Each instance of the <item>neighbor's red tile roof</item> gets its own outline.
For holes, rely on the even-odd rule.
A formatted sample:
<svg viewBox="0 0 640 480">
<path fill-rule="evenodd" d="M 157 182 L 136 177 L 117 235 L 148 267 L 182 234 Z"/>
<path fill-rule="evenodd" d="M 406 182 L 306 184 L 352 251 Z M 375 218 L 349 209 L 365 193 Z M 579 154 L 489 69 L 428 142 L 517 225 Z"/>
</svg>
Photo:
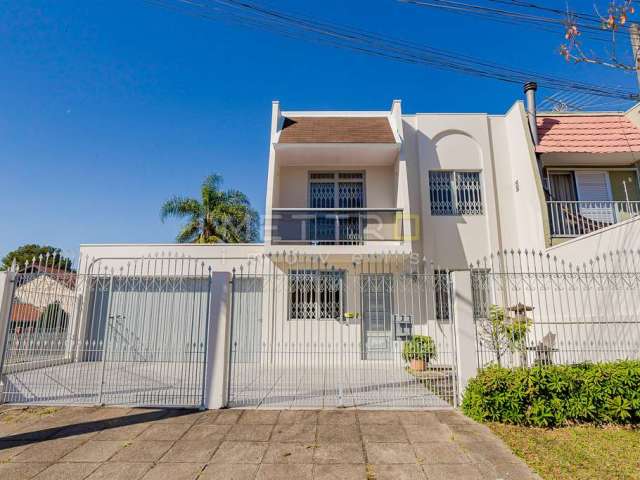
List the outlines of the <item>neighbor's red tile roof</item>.
<svg viewBox="0 0 640 480">
<path fill-rule="evenodd" d="M 35 306 L 31 304 L 14 304 L 11 310 L 11 321 L 14 322 L 19 322 L 17 321 L 25 322 L 27 321 L 34 322 L 38 320 L 41 314 L 41 310 Z"/>
<path fill-rule="evenodd" d="M 281 134 L 278 143 L 395 143 L 395 138 L 387 117 L 285 117 Z"/>
<path fill-rule="evenodd" d="M 610 115 L 540 115 L 537 119 L 539 143 L 535 150 L 540 153 L 561 152 L 600 153 L 635 152 L 640 152 L 640 130 L 627 118 L 622 114 L 612 114 Z"/>
</svg>

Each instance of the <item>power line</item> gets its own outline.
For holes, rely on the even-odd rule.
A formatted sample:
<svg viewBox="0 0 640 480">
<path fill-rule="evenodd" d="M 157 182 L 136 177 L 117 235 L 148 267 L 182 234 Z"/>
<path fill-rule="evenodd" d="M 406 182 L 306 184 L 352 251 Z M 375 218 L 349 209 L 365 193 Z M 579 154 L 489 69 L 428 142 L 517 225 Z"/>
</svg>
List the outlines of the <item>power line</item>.
<svg viewBox="0 0 640 480">
<path fill-rule="evenodd" d="M 411 64 L 426 65 L 445 70 L 452 70 L 476 76 L 495 79 L 505 82 L 519 84 L 535 79 L 541 86 L 564 91 L 581 91 L 600 96 L 633 100 L 637 98 L 637 94 L 625 89 L 607 87 L 501 65 L 469 56 L 393 38 L 354 28 L 297 16 L 246 0 L 144 0 L 154 5 L 209 20 L 222 21 L 269 31 L 292 38 L 330 45 L 339 48 Z"/>
<path fill-rule="evenodd" d="M 558 35 L 563 33 L 567 23 L 566 18 L 557 15 L 553 17 L 536 15 L 516 10 L 508 10 L 470 3 L 448 0 L 398 0 L 399 2 L 419 7 L 441 10 L 455 14 L 478 17 L 483 19 L 501 23 L 520 25 L 526 25 L 541 31 L 549 32 Z M 588 24 L 581 25 L 582 37 L 609 43 L 612 32 L 601 28 L 600 21 L 590 20 Z"/>
</svg>

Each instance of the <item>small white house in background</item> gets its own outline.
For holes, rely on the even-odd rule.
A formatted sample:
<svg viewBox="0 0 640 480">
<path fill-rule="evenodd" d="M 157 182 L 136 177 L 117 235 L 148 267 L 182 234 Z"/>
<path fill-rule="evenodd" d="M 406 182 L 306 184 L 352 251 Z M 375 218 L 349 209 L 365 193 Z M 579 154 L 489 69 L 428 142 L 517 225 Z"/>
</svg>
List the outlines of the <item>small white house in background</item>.
<svg viewBox="0 0 640 480">
<path fill-rule="evenodd" d="M 207 392 L 216 391 L 216 406 L 306 407 L 331 406 L 413 407 L 456 405 L 467 379 L 487 360 L 524 364 L 619 358 L 635 351 L 640 334 L 635 301 L 640 285 L 597 284 L 598 277 L 553 276 L 552 256 L 578 265 L 609 251 L 640 249 L 640 191 L 638 165 L 640 158 L 640 107 L 616 113 L 536 113 L 534 83 L 526 84 L 527 105 L 517 100 L 505 114 L 403 113 L 399 99 L 382 111 L 289 111 L 273 101 L 263 243 L 228 245 L 161 244 L 83 245 L 69 338 L 61 352 L 95 382 L 69 387 L 91 401 L 128 404 L 198 406 Z M 481 340 L 481 322 L 495 303 L 513 317 L 530 316 L 533 325 L 518 351 L 491 352 Z M 27 393 L 20 387 L 29 377 L 12 379 L 12 398 L 58 398 L 55 385 L 66 385 L 69 379 L 47 372 L 56 382 L 44 380 Z M 407 342 L 420 335 L 431 337 L 427 373 L 413 372 Z M 601 307 L 621 321 L 609 326 Z M 215 375 L 217 387 L 211 387 L 209 375 Z M 528 252 L 493 256 L 497 252 Z"/>
</svg>

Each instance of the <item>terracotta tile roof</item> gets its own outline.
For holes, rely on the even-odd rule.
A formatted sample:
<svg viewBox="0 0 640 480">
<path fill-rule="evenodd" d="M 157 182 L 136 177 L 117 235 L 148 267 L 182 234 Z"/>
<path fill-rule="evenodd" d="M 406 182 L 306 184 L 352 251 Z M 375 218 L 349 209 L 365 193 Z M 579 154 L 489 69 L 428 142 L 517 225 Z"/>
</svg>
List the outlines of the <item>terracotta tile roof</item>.
<svg viewBox="0 0 640 480">
<path fill-rule="evenodd" d="M 540 115 L 537 119 L 539 143 L 535 150 L 540 153 L 561 152 L 601 153 L 632 152 L 640 152 L 640 130 L 627 118 L 622 114 L 612 114 L 610 115 Z"/>
<path fill-rule="evenodd" d="M 35 322 L 40 318 L 41 310 L 35 306 L 31 304 L 13 304 L 11 311 L 11 321 L 14 322 L 20 321 L 21 322 Z"/>
<path fill-rule="evenodd" d="M 395 138 L 387 117 L 287 117 L 284 121 L 283 128 L 278 143 L 395 143 Z"/>
</svg>

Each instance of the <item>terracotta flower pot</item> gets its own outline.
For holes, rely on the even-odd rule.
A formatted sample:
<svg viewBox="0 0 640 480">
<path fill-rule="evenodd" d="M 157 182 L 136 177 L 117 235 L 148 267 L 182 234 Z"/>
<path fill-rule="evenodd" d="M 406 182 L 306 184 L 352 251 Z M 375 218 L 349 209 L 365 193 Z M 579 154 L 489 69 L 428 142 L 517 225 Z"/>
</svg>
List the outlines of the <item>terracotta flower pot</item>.
<svg viewBox="0 0 640 480">
<path fill-rule="evenodd" d="M 423 359 L 415 358 L 410 360 L 410 368 L 415 371 L 420 371 L 420 372 L 425 370 L 426 363 Z"/>
</svg>

